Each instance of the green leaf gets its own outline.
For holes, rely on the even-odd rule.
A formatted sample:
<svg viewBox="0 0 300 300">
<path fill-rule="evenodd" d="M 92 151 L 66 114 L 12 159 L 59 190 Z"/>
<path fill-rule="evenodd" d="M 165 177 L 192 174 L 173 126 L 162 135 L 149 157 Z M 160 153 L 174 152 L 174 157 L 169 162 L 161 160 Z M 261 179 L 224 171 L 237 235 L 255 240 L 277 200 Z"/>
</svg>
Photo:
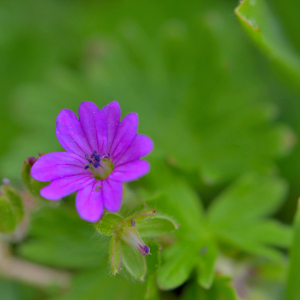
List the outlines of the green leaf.
<svg viewBox="0 0 300 300">
<path fill-rule="evenodd" d="M 195 283 L 190 284 L 184 289 L 183 293 L 182 300 L 238 300 L 238 299 L 235 292 L 233 287 L 231 285 L 231 279 L 226 277 L 222 277 L 216 276 L 218 277 L 215 277 L 213 285 L 210 289 L 206 289 L 201 287 Z"/>
<path fill-rule="evenodd" d="M 160 254 L 161 248 L 158 243 L 152 241 L 146 244 L 149 246 L 151 255 L 149 255 L 146 257 L 147 267 L 147 276 L 149 276 L 153 274 L 159 269 L 161 262 Z"/>
<path fill-rule="evenodd" d="M 123 265 L 125 266 L 127 270 L 134 278 L 139 278 L 137 279 L 143 280 L 147 270 L 147 266 L 146 264 L 145 257 L 139 253 L 139 251 L 123 242 L 121 243 L 122 259 Z"/>
<path fill-rule="evenodd" d="M 177 227 L 177 226 L 171 218 L 162 216 L 156 216 L 143 222 L 140 222 L 136 223 L 136 227 L 138 230 L 142 238 L 146 238 L 153 237 L 166 233 L 170 232 L 178 228 Z"/>
<path fill-rule="evenodd" d="M 197 257 L 198 253 L 193 249 L 194 245 L 190 244 L 181 244 L 177 243 L 169 248 L 164 250 L 163 255 L 163 262 L 161 266 L 158 271 L 157 276 L 158 284 L 161 289 L 166 290 L 173 289 L 183 284 L 189 277 L 191 272 L 194 267 Z"/>
<path fill-rule="evenodd" d="M 45 297 L 46 293 L 40 289 L 27 285 L 23 283 L 19 283 L 12 281 L 7 280 L 3 278 L 0 278 L 0 290 L 1 300 L 38 300 Z"/>
<path fill-rule="evenodd" d="M 300 74 L 300 59 L 296 52 L 283 34 L 278 21 L 272 14 L 265 0 L 243 0 L 235 10 L 235 12 L 241 23 L 244 28 L 256 44 L 259 47 L 276 61 L 286 68 L 296 80 L 299 84 Z"/>
<path fill-rule="evenodd" d="M 205 235 L 207 230 L 206 225 L 206 220 L 199 197 L 187 182 L 183 176 L 172 172 L 171 168 L 163 161 L 154 157 L 151 161 L 152 172 L 147 177 L 148 184 L 153 187 L 153 190 L 158 190 L 160 193 L 153 197 L 146 200 L 147 204 L 152 208 L 156 209 L 158 212 L 170 217 L 176 221 L 176 224 L 180 225 L 180 229 L 176 231 L 176 235 L 182 235 L 182 238 L 194 240 L 194 239 L 201 238 Z M 155 174 L 161 174 L 158 176 Z"/>
<path fill-rule="evenodd" d="M 113 273 L 114 276 L 115 274 L 120 272 L 121 265 L 122 261 L 121 246 L 121 242 L 119 238 L 115 235 L 113 235 L 111 239 L 110 246 L 109 257 L 111 269 Z"/>
<path fill-rule="evenodd" d="M 10 201 L 16 220 L 17 223 L 20 223 L 22 220 L 24 216 L 24 211 L 23 202 L 21 197 L 17 191 L 8 185 L 3 185 L 2 187 L 2 191 L 7 199 Z"/>
<path fill-rule="evenodd" d="M 138 282 L 132 282 L 132 280 L 128 279 L 123 276 L 112 276 L 107 274 L 105 264 L 100 268 L 96 269 L 78 273 L 74 277 L 71 288 L 67 291 L 66 295 L 60 297 L 56 297 L 55 300 L 79 300 L 86 299 L 90 300 L 109 299 L 115 300 L 116 299 L 128 300 L 139 299 L 143 299 L 145 293 L 146 285 L 142 283 Z"/>
<path fill-rule="evenodd" d="M 55 48 L 43 46 L 40 53 L 31 53 L 31 57 L 38 57 L 47 61 L 55 53 L 59 56 L 42 73 L 42 80 L 28 80 L 20 86 L 14 86 L 14 107 L 23 107 L 12 112 L 22 131 L 14 145 L 1 160 L 1 169 L 6 174 L 16 177 L 24 154 L 24 149 L 29 152 L 44 151 L 58 151 L 60 147 L 54 134 L 56 116 L 61 109 L 66 107 L 77 112 L 80 102 L 86 99 L 93 101 L 101 108 L 114 98 L 119 100 L 124 114 L 134 110 L 140 114 L 140 132 L 150 136 L 154 141 L 157 153 L 161 152 L 174 165 L 186 171 L 192 170 L 206 183 L 225 182 L 246 172 L 254 171 L 266 174 L 274 168 L 274 160 L 291 147 L 286 142 L 286 130 L 281 126 L 270 124 L 270 120 L 274 117 L 274 111 L 268 102 L 272 101 L 271 90 L 265 83 L 264 73 L 256 71 L 263 67 L 245 41 L 233 18 L 227 18 L 232 11 L 232 4 L 223 2 L 219 5 L 196 3 L 186 6 L 182 4 L 174 9 L 167 16 L 164 12 L 168 4 L 157 5 L 153 3 L 147 4 L 153 16 L 160 15 L 160 19 L 153 28 L 153 18 L 141 20 L 139 10 L 130 1 L 115 15 L 114 3 L 92 9 L 87 7 L 84 13 L 92 24 L 83 35 L 78 35 L 77 26 L 84 25 L 77 21 L 71 22 L 67 25 L 60 19 L 61 28 L 66 28 L 76 36 L 72 40 L 76 55 L 70 55 L 68 47 Z M 39 21 L 32 17 L 30 21 L 32 32 L 23 31 L 22 23 L 17 26 L 21 32 L 12 38 L 1 65 L 9 72 L 9 65 L 15 66 L 16 62 L 21 63 L 19 55 L 13 51 L 15 43 L 26 41 L 29 33 L 32 38 L 40 36 L 37 30 Z M 98 54 L 104 49 L 110 49 L 96 56 L 94 61 L 88 56 L 81 55 L 82 49 L 79 45 L 86 43 L 86 36 L 93 26 L 99 29 L 99 35 L 109 33 L 109 41 L 101 40 L 87 45 L 98 49 Z M 65 57 L 69 57 L 73 64 L 81 64 L 87 66 L 87 71 L 70 68 L 70 65 L 61 63 Z M 48 32 L 42 37 L 49 41 L 53 36 L 64 42 L 63 34 L 54 28 L 54 32 Z M 132 11 L 131 22 L 120 11 Z M 38 68 L 45 65 L 34 60 L 34 65 Z M 112 24 L 123 24 L 111 28 Z M 46 57 L 42 53 L 52 53 Z"/>
<path fill-rule="evenodd" d="M 120 215 L 112 213 L 105 213 L 101 219 L 100 222 L 95 223 L 95 228 L 100 232 L 105 235 L 111 236 L 114 232 L 119 224 L 124 220 Z"/>
<path fill-rule="evenodd" d="M 147 278 L 147 283 L 146 281 L 147 286 L 145 296 L 144 295 L 144 300 L 159 300 L 160 298 L 159 296 L 159 292 L 156 281 L 156 278 L 155 274 L 153 274 Z"/>
<path fill-rule="evenodd" d="M 217 257 L 218 252 L 217 245 L 211 242 L 204 246 L 200 252 L 200 255 L 197 264 L 197 269 L 198 273 L 197 280 L 199 285 L 206 289 L 210 288 L 212 284 L 215 270 L 215 265 Z"/>
<path fill-rule="evenodd" d="M 8 201 L 3 195 L 1 196 L 0 197 L 0 232 L 7 233 L 12 232 L 15 230 L 16 226 L 16 218 L 11 205 L 10 201 Z"/>
<path fill-rule="evenodd" d="M 275 177 L 264 177 L 253 174 L 249 175 L 245 175 L 233 184 L 213 202 L 209 209 L 209 218 L 211 223 L 221 226 L 233 222 L 247 221 L 267 216 L 275 213 L 283 202 L 285 196 L 287 191 L 287 185 L 283 180 Z"/>
<path fill-rule="evenodd" d="M 30 238 L 16 247 L 17 254 L 24 258 L 38 263 L 60 268 L 74 269 L 78 270 L 80 268 L 85 269 L 90 268 L 94 268 L 102 264 L 102 261 L 105 260 L 105 268 L 107 263 L 109 244 L 109 238 L 99 235 L 95 230 L 93 225 L 80 219 L 74 208 L 70 209 L 65 207 L 61 207 L 51 208 L 47 206 L 36 211 L 32 215 L 32 219 L 28 233 Z"/>
<path fill-rule="evenodd" d="M 300 284 L 299 286 L 300 278 L 300 271 L 299 273 L 300 265 L 300 254 L 299 256 L 300 247 L 300 202 L 298 202 L 298 206 L 294 222 L 293 235 L 293 241 L 292 246 L 290 252 L 290 258 L 288 272 L 287 277 L 286 290 L 286 294 L 285 299 L 288 300 L 299 300 L 300 298 Z"/>
<path fill-rule="evenodd" d="M 220 239 L 250 253 L 276 260 L 280 259 L 281 255 L 278 251 L 269 247 L 270 245 L 285 247 L 289 245 L 291 236 L 290 228 L 277 222 L 271 221 L 266 219 L 267 216 L 276 212 L 283 200 L 286 193 L 286 186 L 285 182 L 277 178 L 267 177 L 263 177 L 252 174 L 245 176 L 240 179 L 217 198 L 210 207 L 208 212 L 210 224 Z"/>
</svg>

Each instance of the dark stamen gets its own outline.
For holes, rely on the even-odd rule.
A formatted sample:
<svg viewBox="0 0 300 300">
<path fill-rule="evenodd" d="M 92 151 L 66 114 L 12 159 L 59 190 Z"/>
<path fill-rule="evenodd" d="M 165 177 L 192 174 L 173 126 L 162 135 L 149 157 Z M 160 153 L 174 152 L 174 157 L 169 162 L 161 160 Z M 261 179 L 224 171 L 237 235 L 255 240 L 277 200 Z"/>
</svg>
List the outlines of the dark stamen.
<svg viewBox="0 0 300 300">
<path fill-rule="evenodd" d="M 96 162 L 93 162 L 93 166 L 96 168 L 100 166 L 100 163 L 98 161 L 94 161 Z"/>
<path fill-rule="evenodd" d="M 144 246 L 144 250 L 147 256 L 148 253 L 149 255 L 150 249 L 147 245 L 146 245 Z"/>
<path fill-rule="evenodd" d="M 89 167 L 89 165 L 85 165 L 84 169 L 88 169 Z"/>
</svg>

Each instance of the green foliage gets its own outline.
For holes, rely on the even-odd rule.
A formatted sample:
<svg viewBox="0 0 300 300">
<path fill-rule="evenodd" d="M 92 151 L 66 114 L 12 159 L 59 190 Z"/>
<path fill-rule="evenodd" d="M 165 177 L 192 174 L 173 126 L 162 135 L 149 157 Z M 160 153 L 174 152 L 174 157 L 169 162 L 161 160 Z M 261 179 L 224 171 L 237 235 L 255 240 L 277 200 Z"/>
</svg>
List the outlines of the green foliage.
<svg viewBox="0 0 300 300">
<path fill-rule="evenodd" d="M 214 231 L 220 238 L 237 246 L 246 251 L 272 259 L 276 259 L 280 258 L 280 254 L 275 249 L 267 248 L 268 244 L 276 246 L 286 247 L 290 245 L 291 233 L 289 227 L 270 220 L 264 219 L 269 215 L 277 211 L 283 200 L 286 193 L 286 183 L 277 178 L 250 175 L 244 177 L 239 180 L 226 191 L 217 198 L 209 209 L 209 221 Z"/>
<path fill-rule="evenodd" d="M 95 228 L 100 232 L 105 235 L 111 236 L 114 232 L 120 223 L 123 222 L 124 219 L 119 215 L 117 214 L 107 213 L 103 215 L 103 216 L 99 222 L 95 224 Z"/>
<path fill-rule="evenodd" d="M 236 294 L 230 282 L 230 278 L 222 277 L 216 277 L 214 284 L 211 289 L 208 289 L 202 288 L 198 286 L 194 283 L 190 284 L 185 290 L 182 299 L 185 300 L 208 300 L 212 299 L 219 300 L 237 300 Z"/>
<path fill-rule="evenodd" d="M 66 296 L 54 298 L 56 300 L 76 300 L 87 299 L 91 300 L 108 299 L 119 299 L 126 300 L 139 299 L 143 299 L 143 295 L 145 294 L 145 285 L 138 282 L 132 282 L 121 276 L 107 276 L 105 265 L 100 268 L 84 272 L 79 274 L 75 276 L 72 285 L 72 287 Z"/>
<path fill-rule="evenodd" d="M 194 267 L 196 259 L 197 253 L 197 249 L 190 249 L 194 246 L 191 244 L 181 244 L 177 243 L 176 245 L 164 251 L 163 260 L 162 265 L 158 271 L 158 284 L 161 289 L 167 290 L 172 289 L 181 285 L 189 278 L 190 274 Z"/>
<path fill-rule="evenodd" d="M 286 186 L 285 182 L 275 177 L 267 177 L 251 174 L 241 178 L 217 198 L 209 208 L 207 216 L 200 207 L 196 196 L 178 173 L 172 172 L 171 168 L 157 160 L 152 160 L 154 172 L 146 177 L 151 186 L 165 193 L 147 200 L 148 205 L 173 217 L 181 225 L 175 233 L 178 241 L 163 252 L 163 260 L 162 265 L 158 272 L 158 285 L 164 289 L 169 289 L 180 285 L 188 279 L 193 269 L 197 269 L 199 284 L 205 288 L 210 287 L 213 281 L 216 259 L 218 255 L 218 245 L 224 243 L 247 253 L 275 260 L 280 260 L 282 256 L 281 252 L 270 246 L 289 247 L 291 238 L 291 231 L 289 227 L 266 217 L 277 211 L 286 194 Z M 156 180 L 155 171 L 156 166 L 160 171 L 162 180 Z"/>
<path fill-rule="evenodd" d="M 5 233 L 14 231 L 14 230 L 16 227 L 16 219 L 10 202 L 5 197 L 1 196 L 0 197 L 0 231 Z"/>
<path fill-rule="evenodd" d="M 216 258 L 217 260 L 218 250 L 215 243 L 211 243 L 202 248 L 202 249 L 199 254 L 200 254 L 196 266 L 198 273 L 197 280 L 199 285 L 207 289 L 211 287 L 214 277 Z"/>
<path fill-rule="evenodd" d="M 102 106 L 112 99 L 118 99 L 124 112 L 135 111 L 140 115 L 140 131 L 152 137 L 157 150 L 172 159 L 177 165 L 186 170 L 196 170 L 202 181 L 210 183 L 223 182 L 249 171 L 267 173 L 274 168 L 273 160 L 287 151 L 290 147 L 288 140 L 289 132 L 284 126 L 272 124 L 275 115 L 273 107 L 267 103 L 268 92 L 262 83 L 262 79 L 253 70 L 252 65 L 257 63 L 246 45 L 240 41 L 242 35 L 231 18 L 226 17 L 232 10 L 221 2 L 219 6 L 199 4 L 193 10 L 183 13 L 186 9 L 182 3 L 178 8 L 179 16 L 170 10 L 170 16 L 159 21 L 149 33 L 149 20 L 138 21 L 137 9 L 132 21 L 126 19 L 120 12 L 112 15 L 109 23 L 104 25 L 111 4 L 107 6 L 98 5 L 91 12 L 87 7 L 79 12 L 90 20 L 91 28 L 99 37 L 92 40 L 85 36 L 78 37 L 82 40 L 88 40 L 87 51 L 96 51 L 95 57 L 88 52 L 83 54 L 80 63 L 85 72 L 74 72 L 64 65 L 48 69 L 47 76 L 43 83 L 25 84 L 16 90 L 15 99 L 16 106 L 23 106 L 22 114 L 18 114 L 18 121 L 26 132 L 16 140 L 16 145 L 3 161 L 1 168 L 14 177 L 24 153 L 19 149 L 26 149 L 30 152 L 58 150 L 59 146 L 55 138 L 53 121 L 60 109 L 67 107 L 76 111 L 80 102 L 87 99 Z M 124 2 L 124 10 L 129 11 L 137 5 L 136 1 Z M 105 28 L 110 28 L 106 38 L 101 38 L 105 33 Z M 161 4 L 161 10 L 168 7 L 168 3 Z M 62 49 L 64 56 L 69 54 L 66 50 Z M 156 4 L 152 3 L 150 7 L 157 9 Z M 26 130 L 28 126 L 34 130 Z M 239 74 L 244 74 L 243 80 Z M 244 56 L 250 59 L 244 60 Z"/>
<path fill-rule="evenodd" d="M 265 0 L 243 0 L 235 11 L 241 23 L 247 32 L 258 46 L 288 70 L 291 74 L 290 78 L 299 84 L 300 74 L 300 59 L 297 53 L 286 39 L 276 19 L 272 14 Z"/>
<path fill-rule="evenodd" d="M 12 232 L 16 229 L 17 225 L 21 222 L 24 216 L 24 212 L 23 203 L 21 198 L 18 192 L 9 185 L 2 185 L 0 193 L 1 193 L 0 198 L 0 232 L 7 233 Z"/>
<path fill-rule="evenodd" d="M 300 285 L 299 287 L 300 277 L 299 271 L 300 263 L 300 258 L 299 254 L 300 244 L 300 207 L 298 203 L 298 207 L 294 222 L 294 226 L 293 243 L 291 248 L 289 268 L 288 273 L 285 299 L 288 300 L 295 300 L 300 299 Z"/>
<path fill-rule="evenodd" d="M 75 211 L 64 208 L 52 208 L 46 207 L 37 211 L 33 215 L 33 219 L 29 231 L 30 239 L 20 245 L 17 250 L 19 255 L 31 261 L 57 267 L 62 267 L 70 269 L 79 269 L 93 268 L 100 265 L 103 257 L 107 258 L 108 240 L 96 236 L 93 226 L 81 220 Z"/>
<path fill-rule="evenodd" d="M 296 88 L 292 90 L 271 73 L 265 59 L 249 43 L 233 14 L 235 2 L 220 0 L 210 2 L 191 0 L 175 3 L 170 0 L 141 1 L 137 0 L 113 1 L 59 1 L 3 1 L 0 5 L 0 98 L 1 104 L 0 117 L 0 173 L 20 188 L 19 171 L 24 158 L 39 152 L 62 151 L 55 135 L 55 119 L 61 109 L 67 108 L 77 112 L 80 101 L 93 101 L 100 107 L 115 99 L 120 102 L 123 116 L 132 110 L 139 114 L 139 132 L 151 136 L 156 147 L 149 157 L 152 172 L 143 179 L 128 185 L 129 196 L 123 201 L 122 216 L 107 213 L 95 226 L 102 234 L 95 232 L 94 226 L 81 220 L 74 210 L 73 195 L 59 202 L 31 203 L 25 193 L 23 198 L 29 217 L 18 227 L 23 215 L 20 198 L 13 193 L 0 195 L 0 228 L 2 232 L 13 233 L 5 238 L 13 242 L 12 250 L 15 255 L 32 262 L 72 272 L 73 284 L 61 295 L 54 295 L 0 280 L 0 295 L 10 300 L 27 299 L 75 300 L 84 299 L 186 299 L 237 299 L 230 284 L 241 277 L 251 299 L 275 300 L 281 297 L 285 269 L 286 250 L 292 243 L 292 229 L 279 220 L 290 221 L 300 192 L 300 143 L 292 154 L 287 157 L 300 134 L 299 75 L 300 70 L 298 20 L 299 4 L 294 1 L 243 0 L 235 12 L 242 25 L 254 41 L 280 67 L 276 76 L 283 76 L 282 69 Z M 135 228 L 150 248 L 151 254 L 146 257 L 119 240 L 115 232 L 120 223 L 130 226 L 132 219 L 135 223 Z M 288 280 L 287 297 L 297 297 L 297 234 L 296 224 Z M 30 165 L 26 161 L 22 175 L 25 185 L 36 197 L 45 184 L 30 178 Z M 227 268 L 219 261 L 224 257 L 246 273 L 230 272 L 231 282 L 226 276 Z M 177 296 L 169 290 L 181 286 Z M 286 198 L 288 204 L 277 214 Z M 121 255 L 124 265 L 120 269 Z"/>
<path fill-rule="evenodd" d="M 161 262 L 160 254 L 161 248 L 159 244 L 155 242 L 151 241 L 153 242 L 149 242 L 148 245 L 151 250 L 151 255 L 147 256 L 146 261 L 147 259 L 147 267 L 148 265 L 147 272 L 147 276 L 151 276 L 153 274 L 159 269 Z"/>
<path fill-rule="evenodd" d="M 6 199 L 8 199 L 10 203 L 11 207 L 15 217 L 16 221 L 17 224 L 21 222 L 24 216 L 24 211 L 23 202 L 19 193 L 9 185 L 3 185 L 1 189 L 1 191 Z"/>
<path fill-rule="evenodd" d="M 1 278 L 0 281 L 1 300 L 38 300 L 47 297 L 47 293 L 44 292 L 39 289 L 34 288 L 23 284 L 9 281 Z"/>
</svg>

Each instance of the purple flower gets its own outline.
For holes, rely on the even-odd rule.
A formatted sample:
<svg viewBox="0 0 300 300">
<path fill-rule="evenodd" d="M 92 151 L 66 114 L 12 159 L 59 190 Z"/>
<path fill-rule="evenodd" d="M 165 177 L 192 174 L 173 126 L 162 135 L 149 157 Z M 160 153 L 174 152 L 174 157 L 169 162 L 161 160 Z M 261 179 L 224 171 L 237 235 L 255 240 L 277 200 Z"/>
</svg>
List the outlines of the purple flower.
<svg viewBox="0 0 300 300">
<path fill-rule="evenodd" d="M 136 113 L 130 113 L 120 122 L 121 112 L 118 102 L 114 101 L 100 110 L 93 102 L 83 102 L 79 108 L 79 121 L 74 112 L 64 108 L 57 117 L 56 135 L 61 145 L 68 152 L 55 152 L 44 155 L 35 162 L 31 170 L 31 176 L 37 180 L 46 182 L 52 181 L 49 185 L 43 188 L 40 193 L 45 198 L 51 200 L 58 200 L 76 191 L 76 208 L 81 218 L 91 222 L 96 222 L 102 216 L 104 209 L 116 213 L 120 208 L 122 200 L 122 182 L 136 180 L 150 171 L 149 162 L 139 159 L 153 150 L 153 141 L 148 137 L 137 133 L 138 117 Z"/>
</svg>

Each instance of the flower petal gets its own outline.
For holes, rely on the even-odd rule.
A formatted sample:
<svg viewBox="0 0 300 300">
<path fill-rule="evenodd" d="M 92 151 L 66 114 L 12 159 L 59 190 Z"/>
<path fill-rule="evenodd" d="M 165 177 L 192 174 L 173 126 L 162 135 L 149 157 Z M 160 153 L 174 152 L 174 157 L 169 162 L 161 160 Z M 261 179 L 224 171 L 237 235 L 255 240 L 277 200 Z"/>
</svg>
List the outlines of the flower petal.
<svg viewBox="0 0 300 300">
<path fill-rule="evenodd" d="M 128 113 L 130 114 L 126 115 L 118 127 L 110 151 L 109 149 L 113 162 L 116 162 L 119 158 L 127 149 L 132 142 L 136 135 L 138 124 L 138 117 L 136 113 Z"/>
<path fill-rule="evenodd" d="M 121 182 L 114 181 L 114 180 L 107 179 L 102 181 L 101 180 L 102 190 L 102 196 L 105 208 L 109 211 L 114 212 L 116 212 L 120 209 L 122 200 L 123 187 Z"/>
<path fill-rule="evenodd" d="M 83 188 L 93 182 L 95 179 L 89 176 L 85 175 L 73 175 L 75 176 L 71 176 L 57 179 L 53 181 L 47 186 L 43 188 L 40 192 L 41 196 L 47 199 L 52 200 L 58 200 L 74 192 Z"/>
<path fill-rule="evenodd" d="M 107 127 L 105 117 L 103 113 L 94 103 L 85 101 L 86 102 L 82 102 L 79 108 L 79 120 L 81 124 L 84 133 L 87 139 L 93 152 L 95 150 L 102 155 L 106 151 L 107 147 Z M 92 152 L 89 152 L 88 155 L 92 154 Z"/>
<path fill-rule="evenodd" d="M 77 118 L 75 113 L 67 109 L 63 109 L 59 114 L 56 121 L 57 124 L 56 129 L 56 134 L 59 141 L 63 148 L 67 151 L 78 155 L 83 157 L 87 154 L 92 153 L 92 149 L 91 149 L 78 119 Z"/>
<path fill-rule="evenodd" d="M 147 136 L 139 134 L 137 134 L 132 142 L 125 152 L 119 159 L 116 163 L 115 166 L 121 165 L 141 158 L 148 154 L 152 151 L 153 147 L 153 141 Z"/>
<path fill-rule="evenodd" d="M 119 166 L 114 169 L 113 173 L 109 175 L 109 178 L 118 181 L 132 181 L 137 179 L 143 176 L 148 173 L 150 169 L 150 165 L 149 162 L 142 160 L 137 160 L 130 162 Z"/>
<path fill-rule="evenodd" d="M 78 191 L 77 195 L 76 196 L 76 208 L 80 217 L 85 220 L 91 222 L 95 222 L 99 220 L 103 213 L 103 203 L 101 190 L 96 187 L 101 185 L 97 182 L 95 182 L 90 184 L 84 188 Z"/>
<path fill-rule="evenodd" d="M 55 179 L 72 175 L 89 174 L 89 171 L 84 169 L 86 162 L 84 159 L 75 154 L 66 152 L 56 152 L 52 153 L 49 153 L 42 156 L 36 161 L 31 169 L 31 176 L 35 179 L 39 181 L 50 181 Z"/>
<path fill-rule="evenodd" d="M 121 116 L 121 110 L 119 105 L 117 101 L 114 101 L 103 107 L 101 111 L 102 111 L 106 119 L 108 133 L 107 138 L 108 152 L 110 151 L 112 142 L 114 140 L 115 134 L 119 125 Z"/>
</svg>

